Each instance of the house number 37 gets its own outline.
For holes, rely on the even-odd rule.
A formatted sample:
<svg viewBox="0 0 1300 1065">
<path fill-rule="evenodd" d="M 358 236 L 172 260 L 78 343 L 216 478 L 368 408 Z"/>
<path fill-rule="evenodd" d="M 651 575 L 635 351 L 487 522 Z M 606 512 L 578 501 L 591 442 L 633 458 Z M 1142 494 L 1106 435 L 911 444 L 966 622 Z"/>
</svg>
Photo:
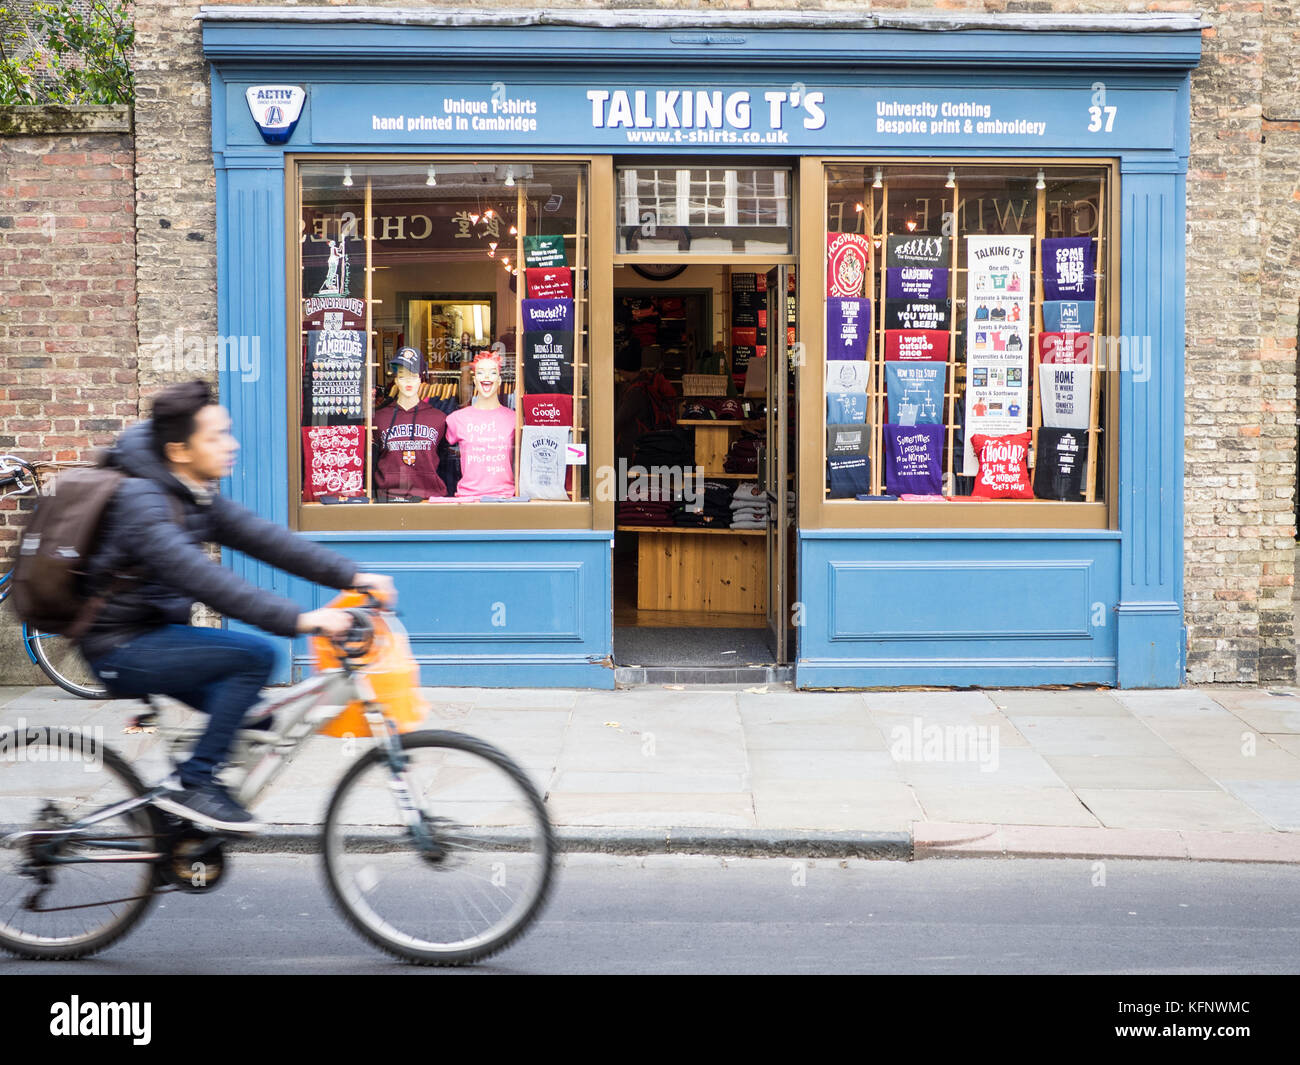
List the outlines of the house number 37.
<svg viewBox="0 0 1300 1065">
<path fill-rule="evenodd" d="M 1103 130 L 1103 114 L 1104 116 L 1104 131 L 1108 133 L 1112 131 L 1118 107 L 1114 105 L 1098 106 L 1089 106 L 1089 124 L 1087 128 L 1089 132 L 1098 132 Z"/>
</svg>

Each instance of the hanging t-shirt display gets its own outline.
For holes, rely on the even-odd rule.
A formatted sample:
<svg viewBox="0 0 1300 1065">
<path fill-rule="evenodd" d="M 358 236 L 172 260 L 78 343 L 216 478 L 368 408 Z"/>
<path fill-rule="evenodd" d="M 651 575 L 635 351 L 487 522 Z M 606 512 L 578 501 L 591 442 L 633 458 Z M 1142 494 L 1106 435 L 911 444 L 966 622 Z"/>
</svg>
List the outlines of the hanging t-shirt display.
<svg viewBox="0 0 1300 1065">
<path fill-rule="evenodd" d="M 1094 329 L 1095 303 L 1089 301 L 1071 300 L 1053 300 L 1043 302 L 1043 322 L 1045 331 L 1065 333 L 1091 333 Z"/>
<path fill-rule="evenodd" d="M 1076 300 L 1089 301 L 1095 300 L 1095 258 L 1094 237 L 1072 237 L 1068 238 L 1047 238 L 1042 241 L 1041 262 L 1044 301 Z"/>
<path fill-rule="evenodd" d="M 551 426 L 572 426 L 573 417 L 573 394 L 525 394 L 522 399 L 524 425 Z"/>
<path fill-rule="evenodd" d="M 868 456 L 864 453 L 848 455 L 830 455 L 827 460 L 830 485 L 829 498 L 854 498 L 859 494 L 864 494 L 870 491 L 870 470 Z"/>
<path fill-rule="evenodd" d="M 951 257 L 950 239 L 945 236 L 894 235 L 887 238 L 887 268 L 910 267 L 945 267 L 950 263 Z"/>
<path fill-rule="evenodd" d="M 831 297 L 854 298 L 861 296 L 868 285 L 871 259 L 869 243 L 864 235 L 853 233 L 827 233 L 827 295 Z"/>
<path fill-rule="evenodd" d="M 865 391 L 856 393 L 844 392 L 827 393 L 827 424 L 840 423 L 862 423 L 866 421 L 867 413 L 867 393 Z"/>
<path fill-rule="evenodd" d="M 949 354 L 949 333 L 945 331 L 933 331 L 887 330 L 885 334 L 885 358 L 889 361 L 903 361 L 946 362 Z"/>
<path fill-rule="evenodd" d="M 975 433 L 993 436 L 1019 432 L 1027 427 L 1028 411 L 1031 236 L 967 236 L 967 383 L 965 411 L 966 439 L 963 456 L 962 476 L 975 476 L 978 466 L 971 441 Z"/>
<path fill-rule="evenodd" d="M 542 300 L 523 300 L 525 393 L 572 393 L 574 368 L 573 301 L 564 299 Z"/>
<path fill-rule="evenodd" d="M 1057 364 L 1043 364 L 1039 370 L 1040 400 L 1043 425 L 1060 428 L 1086 429 L 1089 425 L 1092 366 L 1088 364 Z"/>
<path fill-rule="evenodd" d="M 567 265 L 564 239 L 563 235 L 533 235 L 524 237 L 525 267 L 558 267 Z"/>
<path fill-rule="evenodd" d="M 476 498 L 484 496 L 499 496 L 510 497 L 514 495 L 514 480 L 512 466 L 516 414 L 505 406 L 479 410 L 471 405 L 460 409 L 447 416 L 446 439 L 450 444 L 459 444 L 461 475 L 456 492 L 458 498 Z"/>
<path fill-rule="evenodd" d="M 978 460 L 978 472 L 971 494 L 972 498 L 1007 499 L 1034 499 L 1028 476 L 1027 458 L 1031 432 L 1025 431 L 1021 433 L 993 436 L 978 433 L 971 436 L 971 444 Z"/>
<path fill-rule="evenodd" d="M 843 456 L 866 455 L 869 450 L 869 428 L 864 424 L 827 424 L 827 456 Z"/>
<path fill-rule="evenodd" d="M 942 491 L 942 478 L 941 463 L 945 431 L 943 425 L 916 425 L 910 426 L 887 424 L 882 427 L 886 477 L 886 493 L 893 494 L 940 495 Z"/>
<path fill-rule="evenodd" d="M 949 269 L 945 267 L 904 267 L 886 269 L 886 296 L 888 300 L 946 300 L 948 296 Z"/>
<path fill-rule="evenodd" d="M 827 297 L 854 298 L 861 296 L 869 287 L 871 264 L 871 252 L 869 243 L 864 235 L 853 233 L 827 233 Z"/>
<path fill-rule="evenodd" d="M 374 485 L 377 493 L 424 498 L 446 496 L 447 489 L 438 472 L 440 458 L 439 450 L 446 433 L 446 414 L 426 401 L 421 401 L 408 410 L 393 402 L 377 410 L 374 416 L 376 455 Z"/>
<path fill-rule="evenodd" d="M 887 330 L 912 330 L 947 331 L 950 327 L 948 301 L 932 300 L 888 300 L 886 304 L 884 327 Z"/>
<path fill-rule="evenodd" d="M 1072 333 L 1044 332 L 1039 335 L 1040 362 L 1045 363 L 1090 363 L 1093 342 L 1091 333 Z"/>
<path fill-rule="evenodd" d="M 838 360 L 825 366 L 825 381 L 827 394 L 838 393 L 865 393 L 868 389 L 870 374 L 870 364 L 864 361 Z"/>
<path fill-rule="evenodd" d="M 519 489 L 520 495 L 534 499 L 561 500 L 569 498 L 565 486 L 567 449 L 570 432 L 569 427 L 524 426 L 521 435 Z"/>
<path fill-rule="evenodd" d="M 573 271 L 567 267 L 526 267 L 526 287 L 527 297 L 531 299 L 571 299 L 573 295 Z"/>
<path fill-rule="evenodd" d="M 365 383 L 365 332 L 357 330 L 323 330 L 307 332 L 304 381 L 303 418 L 304 423 L 331 425 L 355 424 L 365 419 L 364 387 Z"/>
<path fill-rule="evenodd" d="M 1085 501 L 1084 478 L 1088 457 L 1088 433 L 1079 430 L 1042 427 L 1038 430 L 1036 458 L 1033 482 L 1034 493 L 1037 498 L 1072 502 Z"/>
<path fill-rule="evenodd" d="M 302 441 L 304 466 L 303 489 L 303 500 L 310 503 L 322 495 L 361 495 L 364 490 L 364 460 L 362 452 L 362 437 L 365 426 L 302 426 Z"/>
<path fill-rule="evenodd" d="M 863 298 L 840 298 L 832 297 L 827 299 L 827 360 L 865 360 L 868 340 L 871 330 L 871 300 Z"/>
<path fill-rule="evenodd" d="M 885 362 L 888 409 L 887 421 L 899 425 L 942 424 L 944 420 L 944 396 L 948 368 L 946 363 L 927 363 Z"/>
</svg>

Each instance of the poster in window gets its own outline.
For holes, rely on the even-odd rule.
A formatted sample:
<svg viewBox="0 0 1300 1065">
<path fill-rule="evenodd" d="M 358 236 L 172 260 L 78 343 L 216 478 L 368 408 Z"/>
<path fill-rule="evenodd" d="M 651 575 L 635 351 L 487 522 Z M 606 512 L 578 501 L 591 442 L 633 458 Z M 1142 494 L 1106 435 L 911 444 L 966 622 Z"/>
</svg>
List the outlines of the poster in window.
<svg viewBox="0 0 1300 1065">
<path fill-rule="evenodd" d="M 304 378 L 303 423 L 309 425 L 347 425 L 362 422 L 365 416 L 364 400 L 366 335 L 363 330 L 313 330 L 306 334 Z"/>
<path fill-rule="evenodd" d="M 1029 345 L 1031 236 L 967 236 L 967 381 L 965 415 L 966 436 L 962 470 L 963 476 L 976 476 L 978 466 L 971 442 L 976 434 L 993 437 L 1019 433 L 1028 425 Z"/>
</svg>

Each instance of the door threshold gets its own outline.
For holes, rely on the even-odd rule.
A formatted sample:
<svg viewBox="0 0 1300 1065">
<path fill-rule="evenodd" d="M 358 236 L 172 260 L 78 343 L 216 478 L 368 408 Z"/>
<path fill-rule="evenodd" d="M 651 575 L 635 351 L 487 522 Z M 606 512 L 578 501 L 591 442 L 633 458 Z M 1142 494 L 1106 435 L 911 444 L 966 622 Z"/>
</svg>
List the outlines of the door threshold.
<svg viewBox="0 0 1300 1065">
<path fill-rule="evenodd" d="M 760 685 L 781 684 L 793 682 L 794 667 L 769 665 L 737 667 L 683 666 L 623 666 L 615 668 L 615 685 L 620 688 L 648 685 L 682 684 L 697 685 Z"/>
</svg>

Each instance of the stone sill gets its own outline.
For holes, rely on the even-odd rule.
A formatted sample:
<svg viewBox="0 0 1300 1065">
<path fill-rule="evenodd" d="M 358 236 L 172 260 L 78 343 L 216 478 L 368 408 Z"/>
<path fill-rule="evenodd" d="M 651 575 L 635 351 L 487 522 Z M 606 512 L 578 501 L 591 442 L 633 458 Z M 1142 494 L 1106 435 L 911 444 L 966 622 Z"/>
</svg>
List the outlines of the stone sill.
<svg viewBox="0 0 1300 1065">
<path fill-rule="evenodd" d="M 133 111 L 129 105 L 50 105 L 20 105 L 0 107 L 0 136 L 23 136 L 74 133 L 131 133 L 133 129 Z"/>
</svg>

